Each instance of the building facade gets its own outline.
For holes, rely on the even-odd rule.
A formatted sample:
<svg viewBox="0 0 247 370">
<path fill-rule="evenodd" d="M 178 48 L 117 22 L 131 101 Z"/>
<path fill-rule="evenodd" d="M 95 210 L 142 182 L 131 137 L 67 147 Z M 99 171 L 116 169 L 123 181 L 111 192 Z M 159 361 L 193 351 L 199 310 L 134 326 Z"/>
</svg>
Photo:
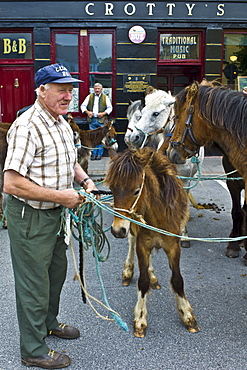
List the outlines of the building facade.
<svg viewBox="0 0 247 370">
<path fill-rule="evenodd" d="M 75 86 L 73 99 L 70 109 L 78 123 L 84 125 L 85 117 L 80 111 L 79 106 L 92 88 L 95 82 L 100 82 L 111 99 L 114 107 L 112 115 L 116 120 L 120 149 L 125 147 L 123 138 L 127 125 L 126 113 L 129 101 L 139 99 L 143 96 L 145 88 L 149 84 L 160 89 L 168 90 L 175 94 L 195 80 L 200 81 L 204 78 L 208 80 L 216 80 L 235 90 L 240 90 L 247 85 L 247 1 L 227 1 L 156 1 L 40 1 L 0 1 L 0 122 L 12 122 L 18 110 L 33 103 L 35 98 L 34 87 L 34 74 L 40 68 L 48 64 L 59 62 L 66 66 L 74 76 L 82 79 L 85 83 Z"/>
</svg>

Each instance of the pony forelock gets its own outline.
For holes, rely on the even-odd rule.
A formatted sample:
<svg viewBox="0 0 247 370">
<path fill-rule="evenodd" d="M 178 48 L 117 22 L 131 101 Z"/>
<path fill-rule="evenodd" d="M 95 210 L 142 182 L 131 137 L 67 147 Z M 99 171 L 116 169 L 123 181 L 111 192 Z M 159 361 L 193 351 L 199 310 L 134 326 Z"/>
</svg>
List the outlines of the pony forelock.
<svg viewBox="0 0 247 370">
<path fill-rule="evenodd" d="M 151 94 L 148 94 L 145 98 L 145 103 L 147 107 L 152 106 L 153 109 L 161 104 L 164 104 L 168 106 L 174 103 L 175 102 L 175 98 L 172 96 L 170 92 L 168 92 L 168 93 L 162 90 L 158 90 Z"/>
</svg>

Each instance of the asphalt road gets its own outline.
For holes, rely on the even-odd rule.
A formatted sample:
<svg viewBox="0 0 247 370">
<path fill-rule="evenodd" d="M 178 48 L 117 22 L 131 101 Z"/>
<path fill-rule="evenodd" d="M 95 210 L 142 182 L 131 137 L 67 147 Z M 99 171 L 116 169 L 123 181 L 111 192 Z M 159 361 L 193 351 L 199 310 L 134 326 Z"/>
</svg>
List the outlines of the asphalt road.
<svg viewBox="0 0 247 370">
<path fill-rule="evenodd" d="M 67 279 L 62 294 L 59 321 L 79 327 L 82 336 L 76 340 L 64 340 L 53 337 L 46 338 L 48 345 L 54 350 L 66 353 L 72 358 L 71 370 L 89 369 L 150 370 L 217 370 L 247 370 L 246 356 L 247 322 L 246 318 L 247 294 L 246 288 L 247 278 L 247 269 L 240 258 L 230 259 L 225 256 L 226 243 L 192 241 L 192 248 L 182 249 L 181 270 L 184 279 L 187 296 L 194 309 L 201 331 L 195 334 L 189 333 L 180 321 L 174 298 L 169 286 L 170 272 L 165 254 L 161 251 L 153 257 L 154 268 L 163 289 L 150 292 L 148 303 L 148 326 L 145 338 L 137 338 L 132 334 L 133 310 L 137 297 L 136 285 L 139 271 L 136 265 L 133 285 L 126 287 L 121 286 L 121 275 L 122 267 L 127 251 L 127 239 L 116 239 L 107 231 L 107 236 L 111 246 L 110 258 L 99 265 L 108 301 L 112 309 L 119 313 L 123 321 L 127 323 L 130 332 L 124 331 L 116 322 L 102 320 L 94 313 L 88 304 L 82 302 L 79 283 L 72 279 L 75 273 L 71 250 L 67 252 L 69 262 Z M 9 242 L 7 230 L 1 229 L 0 234 L 1 303 L 0 310 L 1 323 L 0 370 L 23 370 L 20 360 L 19 347 L 19 336 L 15 305 L 13 277 L 9 251 Z M 227 190 L 218 181 L 204 181 L 191 190 L 195 198 L 200 203 L 215 203 L 219 212 L 209 209 L 196 209 L 190 206 L 191 218 L 188 227 L 190 236 L 198 238 L 228 237 L 231 227 L 231 201 Z M 88 292 L 102 301 L 99 282 L 96 271 L 92 250 L 85 251 L 85 273 Z M 205 169 L 210 168 L 215 174 L 220 167 L 218 158 L 214 166 L 214 160 L 205 162 Z M 104 212 L 104 229 L 111 225 L 112 216 Z M 108 315 L 105 309 L 101 308 L 98 304 L 94 304 L 103 316 Z M 78 241 L 73 242 L 75 253 L 78 258 Z"/>
</svg>

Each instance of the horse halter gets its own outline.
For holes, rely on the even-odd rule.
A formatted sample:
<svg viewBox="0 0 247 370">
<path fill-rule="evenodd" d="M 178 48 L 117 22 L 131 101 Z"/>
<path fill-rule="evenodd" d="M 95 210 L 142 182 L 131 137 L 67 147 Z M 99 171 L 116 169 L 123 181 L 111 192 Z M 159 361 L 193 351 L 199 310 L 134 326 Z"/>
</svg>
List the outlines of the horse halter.
<svg viewBox="0 0 247 370">
<path fill-rule="evenodd" d="M 171 146 L 174 147 L 178 146 L 180 147 L 188 153 L 190 158 L 191 157 L 197 155 L 198 155 L 199 149 L 201 145 L 195 138 L 192 129 L 192 122 L 191 122 L 194 111 L 194 105 L 192 100 L 187 111 L 188 113 L 188 115 L 185 124 L 185 128 L 180 141 L 176 142 L 175 141 L 171 141 Z M 193 151 L 194 150 L 189 149 L 184 143 L 184 142 L 185 139 L 188 133 L 189 137 L 193 144 L 197 145 L 197 149 Z"/>
<path fill-rule="evenodd" d="M 133 204 L 130 208 L 129 210 L 115 207 L 113 207 L 114 210 L 118 212 L 125 212 L 129 214 L 131 218 L 136 219 L 146 224 L 146 222 L 142 216 L 142 215 L 137 214 L 134 210 L 139 200 L 144 186 L 145 176 L 145 171 L 143 171 L 142 179 L 142 183 L 138 195 Z"/>
</svg>

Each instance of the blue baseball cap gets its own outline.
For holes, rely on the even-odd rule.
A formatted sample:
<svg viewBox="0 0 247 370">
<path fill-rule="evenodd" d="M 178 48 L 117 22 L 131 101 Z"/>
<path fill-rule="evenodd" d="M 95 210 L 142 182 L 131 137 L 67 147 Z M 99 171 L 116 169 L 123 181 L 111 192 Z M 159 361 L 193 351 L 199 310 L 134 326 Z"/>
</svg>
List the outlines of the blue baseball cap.
<svg viewBox="0 0 247 370">
<path fill-rule="evenodd" d="M 38 87 L 45 84 L 50 83 L 67 83 L 80 82 L 84 82 L 84 81 L 77 79 L 73 78 L 67 68 L 62 65 L 62 64 L 57 63 L 55 64 L 49 65 L 42 68 L 37 71 L 35 75 L 35 86 Z"/>
</svg>

